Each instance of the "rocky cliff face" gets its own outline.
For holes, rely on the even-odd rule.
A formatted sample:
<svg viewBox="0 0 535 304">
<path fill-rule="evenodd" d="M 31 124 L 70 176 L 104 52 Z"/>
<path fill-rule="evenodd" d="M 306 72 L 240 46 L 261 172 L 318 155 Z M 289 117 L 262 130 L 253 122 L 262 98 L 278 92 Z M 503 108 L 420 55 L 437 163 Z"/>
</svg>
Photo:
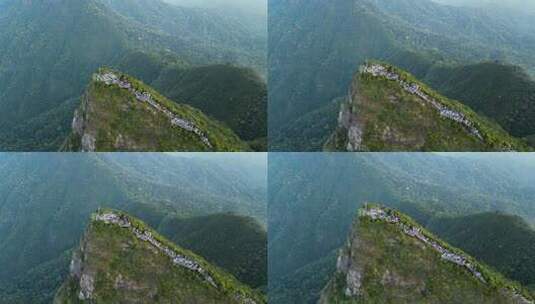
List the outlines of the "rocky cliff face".
<svg viewBox="0 0 535 304">
<path fill-rule="evenodd" d="M 105 69 L 101 69 L 93 78 L 81 101 L 80 106 L 75 112 L 72 124 L 72 133 L 63 145 L 63 150 L 90 152 L 97 151 L 234 151 L 248 150 L 247 146 L 229 129 L 209 118 L 199 111 L 189 106 L 174 103 L 139 81 L 121 73 Z"/>
<path fill-rule="evenodd" d="M 319 303 L 427 303 L 431 302 L 448 303 L 534 303 L 532 299 L 517 286 L 495 273 L 466 254 L 437 239 L 409 218 L 393 210 L 374 206 L 360 210 L 347 244 L 340 252 L 337 262 L 337 270 L 334 277 L 323 291 Z"/>
<path fill-rule="evenodd" d="M 450 100 L 436 93 L 407 73 L 389 65 L 380 63 L 370 63 L 362 66 L 354 78 L 347 102 L 342 105 L 339 116 L 339 127 L 326 145 L 327 150 L 360 151 L 506 151 L 527 149 L 526 144 L 512 137 L 496 125 L 488 121 L 457 101 Z"/>
<path fill-rule="evenodd" d="M 56 295 L 54 303 L 211 303 L 256 304 L 266 303 L 263 297 L 237 281 L 231 276 L 212 266 L 202 258 L 169 242 L 139 221 L 122 213 L 113 211 L 102 211 L 95 214 L 78 250 L 73 253 L 70 268 L 70 276 Z"/>
</svg>

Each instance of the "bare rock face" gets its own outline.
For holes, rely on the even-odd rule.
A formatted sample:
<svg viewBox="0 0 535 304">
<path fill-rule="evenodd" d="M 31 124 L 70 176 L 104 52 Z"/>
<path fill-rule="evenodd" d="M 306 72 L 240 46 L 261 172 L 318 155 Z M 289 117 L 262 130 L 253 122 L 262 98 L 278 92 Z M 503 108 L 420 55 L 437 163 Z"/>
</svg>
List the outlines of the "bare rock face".
<svg viewBox="0 0 535 304">
<path fill-rule="evenodd" d="M 95 289 L 94 283 L 95 284 L 93 276 L 85 273 L 81 275 L 80 282 L 80 289 L 79 296 L 78 296 L 80 300 L 88 300 L 93 298 L 93 294 Z"/>
<path fill-rule="evenodd" d="M 353 102 L 350 96 L 350 102 L 342 104 L 338 119 L 338 124 L 341 129 L 345 130 L 347 138 L 347 143 L 346 150 L 349 152 L 358 152 L 364 150 L 363 141 L 363 128 L 362 124 L 359 120 L 357 115 L 353 111 L 352 106 Z"/>
<path fill-rule="evenodd" d="M 76 278 L 80 278 L 82 274 L 82 261 L 80 255 L 81 254 L 77 251 L 73 253 L 73 254 L 70 265 L 70 275 Z"/>
<path fill-rule="evenodd" d="M 87 124 L 87 114 L 90 106 L 89 101 L 87 96 L 83 96 L 80 106 L 75 111 L 72 123 L 72 131 L 74 135 L 80 139 L 80 152 L 92 152 L 96 151 L 96 140 L 94 132 L 91 132 Z"/>
<path fill-rule="evenodd" d="M 360 151 L 360 147 L 362 146 L 363 137 L 363 132 L 361 128 L 357 125 L 353 125 L 349 127 L 348 132 L 348 143 L 347 150 L 350 152 L 355 152 Z"/>
<path fill-rule="evenodd" d="M 94 152 L 96 149 L 96 139 L 93 134 L 85 133 L 87 134 L 83 134 L 81 142 L 82 148 L 82 152 Z"/>
<path fill-rule="evenodd" d="M 349 269 L 346 275 L 346 282 L 347 286 L 345 290 L 345 295 L 349 297 L 354 297 L 360 295 L 360 289 L 362 285 L 362 276 L 361 272 L 357 269 Z"/>
<path fill-rule="evenodd" d="M 339 255 L 337 263 L 337 272 L 342 275 L 345 279 L 345 285 L 344 294 L 349 297 L 358 297 L 361 293 L 363 268 L 359 263 L 357 259 L 353 256 L 353 252 L 357 252 L 361 243 L 355 233 L 353 238 L 351 237 L 346 246 L 346 248 L 342 249 Z"/>
<path fill-rule="evenodd" d="M 79 285 L 79 289 L 78 298 L 81 300 L 88 300 L 92 299 L 95 289 L 95 282 L 94 275 L 91 270 L 84 267 L 84 255 L 86 243 L 82 241 L 82 246 L 77 250 L 73 253 L 70 264 L 70 275 L 73 280 Z"/>
</svg>

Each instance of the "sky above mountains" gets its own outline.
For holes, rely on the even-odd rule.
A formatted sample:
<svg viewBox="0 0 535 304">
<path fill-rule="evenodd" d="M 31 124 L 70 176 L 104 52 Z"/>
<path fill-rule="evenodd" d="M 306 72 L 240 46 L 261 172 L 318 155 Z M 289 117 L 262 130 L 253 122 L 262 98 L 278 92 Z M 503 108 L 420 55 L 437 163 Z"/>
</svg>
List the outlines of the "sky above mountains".
<svg viewBox="0 0 535 304">
<path fill-rule="evenodd" d="M 484 7 L 495 6 L 506 7 L 512 9 L 518 10 L 529 11 L 535 13 L 535 0 L 509 0 L 505 1 L 497 0 L 432 0 L 438 3 L 459 6 L 465 6 Z"/>
<path fill-rule="evenodd" d="M 223 7 L 236 9 L 241 10 L 246 13 L 250 13 L 256 15 L 267 15 L 267 0 L 163 0 L 169 3 L 186 6 L 193 7 L 198 7 L 221 8 Z"/>
</svg>

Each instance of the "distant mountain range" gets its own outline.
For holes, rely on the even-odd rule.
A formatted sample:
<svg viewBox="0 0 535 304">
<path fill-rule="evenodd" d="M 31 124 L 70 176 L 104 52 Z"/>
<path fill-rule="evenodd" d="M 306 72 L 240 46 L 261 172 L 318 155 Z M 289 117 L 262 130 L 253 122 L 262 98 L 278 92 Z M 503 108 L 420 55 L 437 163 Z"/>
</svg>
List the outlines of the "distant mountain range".
<svg viewBox="0 0 535 304">
<path fill-rule="evenodd" d="M 535 47 L 534 25 L 528 14 L 447 6 L 427 0 L 384 1 L 380 0 L 339 0 L 328 4 L 320 1 L 281 1 L 270 1 L 270 18 L 271 30 L 269 36 L 270 111 L 269 116 L 273 150 L 295 150 L 308 145 L 309 149 L 321 150 L 314 136 L 311 142 L 293 136 L 296 120 L 301 120 L 346 94 L 353 75 L 366 60 L 381 60 L 406 70 L 447 97 L 455 99 L 472 106 L 474 110 L 494 120 L 513 136 L 528 137 L 535 133 L 531 124 L 533 111 L 534 61 L 533 54 L 527 51 Z M 495 73 L 480 73 L 474 78 L 474 70 L 492 69 Z M 325 138 L 326 130 L 319 129 L 317 137 Z M 467 80 L 461 84 L 449 82 L 454 78 Z M 471 89 L 465 94 L 459 90 L 460 86 Z M 322 128 L 312 122 L 306 128 Z M 503 79 L 515 79 L 507 82 L 515 85 L 509 86 L 504 84 Z M 321 26 L 317 25 L 316 20 L 324 20 Z M 495 83 L 489 91 L 488 83 Z M 483 62 L 492 64 L 479 66 Z"/>
<path fill-rule="evenodd" d="M 132 75 L 138 77 L 151 73 L 140 67 L 150 64 L 139 61 L 129 61 L 132 53 L 141 52 L 158 57 L 154 60 L 165 65 L 181 61 L 193 66 L 216 64 L 229 64 L 252 68 L 260 75 L 265 75 L 266 33 L 240 22 L 237 18 L 212 9 L 180 7 L 159 1 L 129 0 L 20 1 L 4 0 L 0 14 L 0 52 L 0 90 L 1 124 L 0 141 L 2 150 L 58 150 L 68 133 L 75 109 L 83 92 L 93 73 L 103 66 L 139 68 L 140 75 Z M 255 105 L 256 101 L 252 101 L 251 111 L 258 111 Z M 230 101 L 216 100 L 222 103 Z"/>
<path fill-rule="evenodd" d="M 0 298 L 10 303 L 50 303 L 57 289 L 66 278 L 71 252 L 78 244 L 92 213 L 99 208 L 112 208 L 124 211 L 143 220 L 149 225 L 186 248 L 191 248 L 211 262 L 258 288 L 266 283 L 257 273 L 267 261 L 257 254 L 250 260 L 251 253 L 262 251 L 262 241 L 266 236 L 266 171 L 260 155 L 255 157 L 234 155 L 220 156 L 180 155 L 156 153 L 70 154 L 0 154 L 1 193 L 3 198 L 0 202 L 0 264 L 4 266 L 0 271 Z M 194 237 L 208 232 L 188 223 L 197 217 L 212 215 L 213 241 L 218 238 L 233 239 L 224 231 L 244 230 L 243 238 L 258 239 L 254 246 L 237 251 L 224 246 L 237 243 L 227 242 L 217 245 L 225 255 L 218 258 L 214 257 L 204 239 Z M 191 232 L 187 237 L 174 229 L 180 224 Z M 224 220 L 228 211 L 241 220 L 231 222 Z M 258 263 L 253 265 L 243 262 L 252 260 Z M 219 221 L 216 214 L 222 214 Z"/>
<path fill-rule="evenodd" d="M 525 286 L 532 286 L 533 280 L 522 269 L 530 269 L 534 265 L 529 242 L 535 220 L 534 198 L 535 194 L 531 186 L 535 179 L 533 172 L 533 156 L 526 154 L 453 154 L 413 153 L 312 153 L 308 154 L 270 154 L 269 173 L 269 223 L 270 230 L 268 242 L 269 256 L 270 299 L 279 303 L 317 303 L 320 293 L 334 273 L 338 251 L 344 244 L 357 209 L 365 202 L 378 202 L 407 214 L 441 238 L 469 253 L 479 260 L 497 269 L 510 279 L 519 281 Z M 501 220 L 511 229 L 511 235 L 498 232 L 504 227 L 493 224 Z M 474 231 L 479 242 L 474 242 L 464 231 Z M 495 216 L 476 216 L 486 212 L 501 212 Z M 510 221 L 510 215 L 520 216 L 525 223 L 517 219 Z M 504 246 L 490 250 L 496 243 Z"/>
</svg>

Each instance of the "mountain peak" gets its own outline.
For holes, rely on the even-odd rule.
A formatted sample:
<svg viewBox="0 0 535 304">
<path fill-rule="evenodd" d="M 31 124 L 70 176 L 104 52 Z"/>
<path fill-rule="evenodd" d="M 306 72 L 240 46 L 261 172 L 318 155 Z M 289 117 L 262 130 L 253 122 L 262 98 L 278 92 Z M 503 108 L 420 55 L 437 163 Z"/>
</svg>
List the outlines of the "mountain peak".
<svg viewBox="0 0 535 304">
<path fill-rule="evenodd" d="M 355 75 L 347 102 L 343 104 L 339 116 L 339 128 L 326 145 L 327 149 L 358 151 L 465 151 L 502 151 L 527 150 L 526 145 L 508 134 L 501 128 L 457 101 L 449 99 L 437 93 L 408 73 L 394 66 L 380 62 L 369 62 L 360 67 L 359 72 Z"/>
<path fill-rule="evenodd" d="M 144 83 L 126 74 L 105 68 L 101 68 L 93 77 L 80 106 L 75 113 L 72 125 L 73 132 L 64 145 L 64 150 L 99 151 L 129 151 L 133 150 L 154 151 L 166 151 L 187 150 L 191 151 L 248 150 L 247 146 L 229 129 L 208 117 L 198 110 L 188 105 L 174 103 Z"/>
<path fill-rule="evenodd" d="M 143 222 L 119 211 L 107 210 L 100 210 L 91 217 L 93 218 L 82 240 L 80 248 L 73 254 L 70 269 L 70 277 L 57 293 L 54 303 L 88 302 L 95 303 L 106 303 L 113 302 L 130 303 L 134 301 L 153 302 L 212 303 L 253 304 L 266 303 L 263 299 L 248 287 L 238 282 L 234 277 L 211 265 L 199 256 L 175 245 L 148 227 Z"/>
<path fill-rule="evenodd" d="M 347 245 L 341 250 L 337 262 L 337 272 L 334 277 L 323 291 L 320 303 L 330 303 L 344 301 L 344 303 L 369 303 L 384 302 L 407 303 L 434 301 L 448 303 L 455 302 L 459 299 L 473 303 L 533 303 L 532 299 L 525 295 L 517 284 L 508 281 L 459 249 L 453 247 L 434 236 L 407 216 L 394 210 L 374 205 L 368 205 L 360 210 Z"/>
</svg>

